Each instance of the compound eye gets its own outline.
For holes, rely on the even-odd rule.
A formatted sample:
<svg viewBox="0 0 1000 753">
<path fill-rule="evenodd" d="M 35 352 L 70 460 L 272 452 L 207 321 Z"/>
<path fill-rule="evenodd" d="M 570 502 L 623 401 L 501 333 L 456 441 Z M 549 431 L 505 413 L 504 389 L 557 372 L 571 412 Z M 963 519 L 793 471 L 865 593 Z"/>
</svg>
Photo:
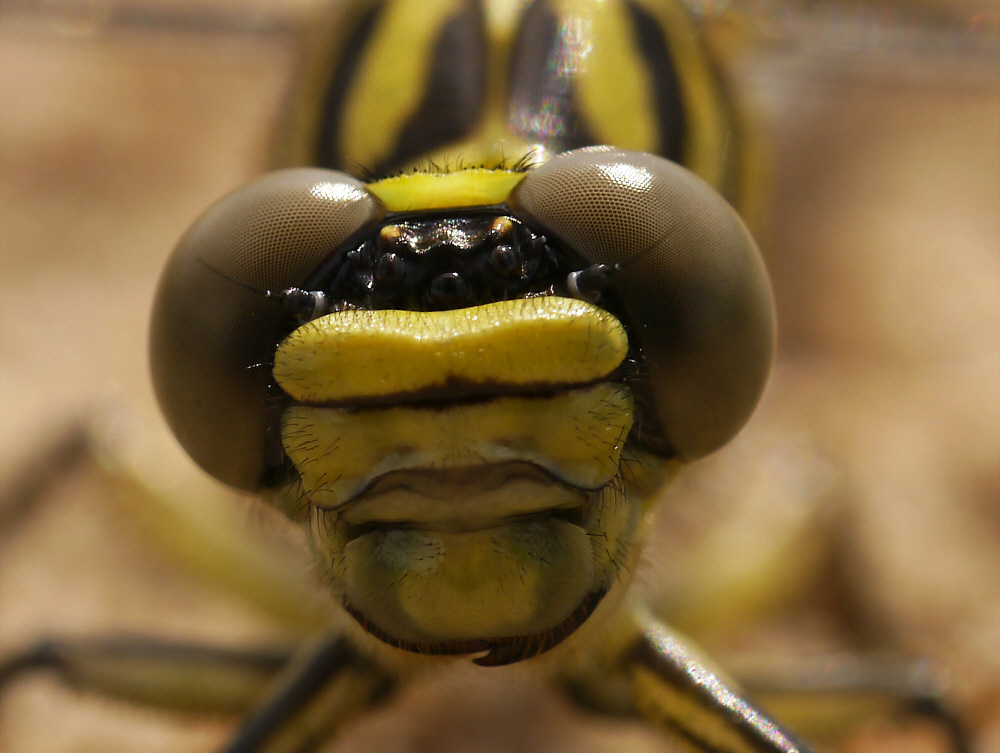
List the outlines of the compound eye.
<svg viewBox="0 0 1000 753">
<path fill-rule="evenodd" d="M 507 200 L 515 215 L 542 228 L 547 236 L 583 256 L 586 265 L 606 265 L 613 270 L 608 284 L 623 307 L 631 337 L 639 345 L 659 427 L 649 433 L 662 450 L 689 459 L 704 455 L 723 445 L 741 428 L 759 400 L 774 354 L 774 316 L 771 289 L 763 261 L 749 233 L 733 209 L 709 185 L 679 165 L 656 156 L 609 147 L 590 147 L 561 154 L 528 174 Z"/>
<path fill-rule="evenodd" d="M 338 172 L 316 169 L 291 169 L 269 174 L 229 194 L 204 213 L 187 232 L 170 257 L 156 293 L 151 325 L 151 364 L 154 387 L 163 412 L 182 446 L 203 469 L 227 484 L 249 490 L 258 488 L 274 465 L 267 436 L 270 365 L 287 309 L 275 294 L 303 287 L 310 276 L 336 251 L 380 221 L 385 210 L 357 179 Z"/>
</svg>

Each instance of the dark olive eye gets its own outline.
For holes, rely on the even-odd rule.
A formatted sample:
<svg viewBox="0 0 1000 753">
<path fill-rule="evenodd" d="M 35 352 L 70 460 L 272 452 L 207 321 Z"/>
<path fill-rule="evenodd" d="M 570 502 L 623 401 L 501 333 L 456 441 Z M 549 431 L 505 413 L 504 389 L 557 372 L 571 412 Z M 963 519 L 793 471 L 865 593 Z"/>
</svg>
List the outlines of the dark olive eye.
<svg viewBox="0 0 1000 753">
<path fill-rule="evenodd" d="M 293 169 L 270 174 L 226 196 L 202 215 L 179 242 L 162 276 L 154 304 L 151 333 L 151 362 L 155 391 L 169 423 L 185 450 L 207 471 L 227 484 L 246 489 L 257 489 L 268 469 L 267 400 L 270 366 L 280 323 L 288 314 L 277 293 L 300 287 L 336 249 L 379 221 L 385 210 L 358 180 L 338 172 L 316 169 Z"/>
<path fill-rule="evenodd" d="M 433 306 L 443 308 L 455 308 L 459 307 L 467 302 L 471 292 L 467 282 L 458 272 L 447 272 L 439 275 L 432 280 L 428 292 L 429 301 Z"/>
<path fill-rule="evenodd" d="M 398 254 L 390 252 L 381 256 L 376 263 L 375 276 L 378 283 L 385 285 L 394 285 L 402 281 L 405 276 L 405 260 Z"/>
<path fill-rule="evenodd" d="M 613 267 L 609 286 L 621 301 L 641 349 L 662 437 L 669 449 L 688 459 L 701 456 L 725 444 L 743 425 L 760 397 L 772 360 L 775 327 L 771 289 L 763 262 L 749 233 L 733 209 L 704 181 L 672 162 L 656 156 L 609 147 L 591 147 L 561 154 L 529 173 L 508 200 L 515 215 L 542 228 L 546 234 L 582 255 L 588 264 Z"/>
<path fill-rule="evenodd" d="M 520 256 L 515 249 L 507 245 L 494 247 L 490 252 L 489 259 L 489 266 L 498 274 L 504 276 L 508 276 L 519 274 L 521 270 L 521 261 Z"/>
</svg>

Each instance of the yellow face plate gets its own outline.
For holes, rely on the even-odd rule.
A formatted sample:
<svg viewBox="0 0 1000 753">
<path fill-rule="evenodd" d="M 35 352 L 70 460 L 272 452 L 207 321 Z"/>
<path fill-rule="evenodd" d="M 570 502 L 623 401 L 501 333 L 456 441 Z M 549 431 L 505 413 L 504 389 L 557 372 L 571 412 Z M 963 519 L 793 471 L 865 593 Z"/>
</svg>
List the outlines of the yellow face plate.
<svg viewBox="0 0 1000 753">
<path fill-rule="evenodd" d="M 344 602 L 370 626 L 410 645 L 429 645 L 499 636 L 532 636 L 559 629 L 587 599 L 606 590 L 626 561 L 641 509 L 627 501 L 618 479 L 635 409 L 629 388 L 605 380 L 627 357 L 628 341 L 621 323 L 610 313 L 584 301 L 551 296 L 497 302 L 465 309 L 438 311 L 358 310 L 333 313 L 301 326 L 279 346 L 273 373 L 283 389 L 302 404 L 287 407 L 282 420 L 282 443 L 300 475 L 296 494 L 306 493 L 316 515 L 317 547 Z M 455 401 L 451 387 L 475 385 L 475 399 Z"/>
<path fill-rule="evenodd" d="M 549 397 L 498 397 L 488 401 L 429 408 L 400 406 L 362 410 L 292 406 L 285 412 L 281 426 L 286 452 L 301 472 L 303 485 L 314 505 L 336 508 L 365 490 L 378 476 L 407 469 L 451 469 L 521 461 L 530 463 L 578 488 L 594 490 L 609 482 L 618 472 L 619 458 L 632 424 L 633 404 L 627 387 L 603 382 L 592 387 L 565 392 Z M 426 514 L 418 508 L 379 512 L 382 521 L 420 522 Z M 495 519 L 526 512 L 523 501 L 514 509 L 493 508 L 488 517 Z M 483 514 L 457 499 L 452 517 Z"/>
<path fill-rule="evenodd" d="M 430 312 L 387 310 L 356 310 L 333 313 L 302 325 L 280 344 L 275 356 L 273 375 L 283 390 L 301 403 L 346 403 L 444 388 L 453 384 L 539 388 L 592 382 L 607 376 L 619 366 L 628 352 L 628 339 L 621 324 L 611 313 L 580 300 L 557 297 L 541 297 L 497 302 L 470 308 Z"/>
</svg>

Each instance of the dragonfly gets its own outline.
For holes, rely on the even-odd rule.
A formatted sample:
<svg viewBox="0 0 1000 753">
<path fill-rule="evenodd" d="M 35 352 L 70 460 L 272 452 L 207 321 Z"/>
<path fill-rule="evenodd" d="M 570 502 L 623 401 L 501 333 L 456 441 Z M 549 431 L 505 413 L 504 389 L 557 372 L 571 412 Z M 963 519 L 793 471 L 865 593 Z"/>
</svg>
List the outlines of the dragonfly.
<svg viewBox="0 0 1000 753">
<path fill-rule="evenodd" d="M 640 501 L 652 493 L 639 491 L 643 487 L 659 487 L 663 470 L 656 467 L 688 459 L 688 456 L 697 456 L 726 441 L 756 402 L 770 356 L 770 314 L 766 282 L 762 276 L 758 259 L 742 227 L 724 204 L 711 204 L 711 211 L 722 214 L 709 228 L 716 229 L 730 222 L 737 230 L 725 243 L 743 246 L 752 273 L 736 275 L 742 280 L 751 280 L 749 292 L 738 293 L 747 297 L 745 308 L 737 318 L 742 322 L 749 318 L 756 334 L 722 338 L 726 341 L 725 354 L 715 353 L 707 360 L 716 361 L 719 357 L 748 357 L 732 340 L 749 340 L 751 366 L 741 363 L 738 367 L 726 370 L 750 379 L 751 386 L 733 388 L 750 391 L 736 400 L 738 419 L 724 417 L 715 427 L 707 427 L 703 416 L 693 415 L 694 425 L 686 427 L 693 449 L 678 451 L 676 444 L 684 445 L 685 439 L 657 436 L 671 422 L 670 412 L 691 402 L 686 398 L 662 414 L 656 412 L 658 406 L 671 401 L 679 385 L 662 386 L 671 377 L 657 360 L 657 334 L 644 341 L 640 333 L 656 327 L 658 301 L 646 307 L 630 301 L 642 301 L 651 296 L 618 286 L 659 254 L 656 243 L 673 234 L 653 227 L 653 235 L 633 253 L 606 259 L 605 255 L 581 260 L 579 246 L 565 239 L 578 238 L 584 243 L 593 230 L 585 227 L 582 235 L 574 235 L 577 226 L 589 214 L 601 220 L 597 206 L 561 222 L 545 214 L 548 210 L 545 197 L 558 196 L 560 201 L 572 189 L 562 183 L 564 175 L 595 169 L 600 174 L 626 172 L 683 187 L 683 195 L 697 191 L 702 184 L 657 157 L 639 156 L 638 151 L 663 153 L 698 170 L 706 179 L 731 196 L 737 195 L 737 149 L 723 140 L 732 136 L 734 126 L 725 124 L 724 99 L 694 100 L 686 106 L 706 108 L 707 114 L 695 119 L 711 147 L 701 150 L 690 145 L 672 149 L 660 143 L 685 141 L 676 135 L 660 138 L 652 145 L 639 139 L 639 143 L 631 144 L 628 135 L 612 135 L 606 141 L 626 145 L 608 150 L 576 150 L 575 147 L 597 142 L 590 133 L 573 142 L 573 129 L 583 130 L 567 118 L 555 118 L 555 129 L 551 123 L 527 122 L 522 117 L 520 139 L 504 138 L 489 130 L 497 120 L 486 118 L 484 133 L 476 133 L 469 142 L 445 133 L 443 148 L 437 153 L 425 148 L 433 133 L 419 133 L 416 140 L 422 145 L 412 153 L 387 158 L 376 151 L 374 154 L 363 154 L 366 145 L 374 140 L 364 132 L 364 124 L 369 122 L 365 104 L 346 104 L 352 94 L 349 83 L 336 78 L 320 85 L 319 90 L 328 94 L 322 103 L 315 90 L 307 88 L 294 97 L 290 110 L 294 116 L 280 131 L 283 147 L 319 144 L 319 152 L 277 157 L 276 161 L 329 164 L 340 171 L 335 175 L 315 172 L 278 173 L 242 190 L 211 210 L 189 233 L 171 262 L 159 292 L 153 336 L 155 378 L 169 419 L 194 460 L 226 483 L 256 490 L 261 486 L 277 486 L 277 504 L 293 517 L 312 517 L 312 531 L 341 526 L 336 506 L 346 503 L 336 500 L 328 510 L 318 501 L 325 494 L 337 499 L 337 485 L 344 477 L 362 490 L 367 485 L 383 483 L 378 477 L 350 476 L 364 468 L 365 474 L 376 459 L 391 453 L 390 443 L 400 441 L 400 435 L 383 439 L 387 430 L 401 431 L 386 424 L 405 415 L 404 424 L 417 424 L 428 417 L 425 402 L 435 404 L 434 420 L 416 429 L 416 436 L 456 434 L 474 440 L 479 426 L 490 427 L 517 410 L 528 411 L 526 421 L 533 426 L 555 422 L 554 418 L 578 410 L 560 397 L 577 390 L 566 390 L 564 385 L 594 382 L 608 373 L 589 373 L 551 380 L 543 371 L 530 376 L 488 376 L 482 384 L 475 383 L 479 373 L 463 373 L 449 378 L 454 384 L 435 392 L 435 386 L 425 381 L 415 387 L 392 383 L 408 370 L 391 365 L 377 380 L 396 385 L 362 396 L 295 396 L 304 406 L 317 402 L 348 405 L 346 409 L 332 408 L 348 426 L 359 416 L 376 423 L 358 423 L 353 436 L 356 445 L 368 444 L 372 455 L 364 462 L 348 461 L 347 465 L 321 468 L 314 476 L 310 466 L 322 465 L 337 452 L 321 453 L 322 457 L 309 456 L 309 447 L 325 438 L 303 433 L 316 426 L 315 418 L 300 415 L 292 418 L 290 409 L 281 417 L 281 449 L 265 445 L 275 428 L 256 430 L 271 419 L 265 415 L 280 410 L 275 394 L 267 391 L 280 388 L 286 395 L 302 387 L 293 386 L 296 381 L 311 379 L 296 363 L 316 358 L 317 341 L 309 338 L 330 338 L 323 346 L 342 342 L 343 333 L 313 330 L 284 341 L 277 354 L 242 350 L 243 348 L 273 349 L 276 342 L 253 343 L 253 333 L 240 332 L 235 338 L 231 331 L 210 334 L 207 344 L 195 345 L 204 349 L 194 356 L 184 349 L 190 347 L 191 334 L 202 329 L 205 322 L 221 321 L 228 327 L 227 314 L 213 308 L 196 327 L 180 323 L 192 314 L 191 299 L 243 312 L 240 318 L 272 331 L 277 325 L 268 318 L 280 317 L 286 329 L 290 320 L 306 327 L 312 322 L 340 322 L 346 328 L 347 336 L 363 338 L 357 356 L 343 356 L 349 367 L 333 382 L 322 379 L 304 389 L 339 389 L 347 374 L 369 371 L 370 354 L 376 347 L 416 370 L 425 351 L 409 351 L 413 343 L 414 328 L 438 328 L 447 332 L 450 346 L 464 338 L 481 350 L 490 347 L 490 339 L 477 327 L 455 334 L 460 322 L 451 312 L 467 310 L 454 304 L 484 297 L 478 288 L 491 284 L 489 277 L 479 281 L 471 271 L 462 275 L 428 273 L 418 265 L 423 262 L 417 253 L 417 261 L 403 264 L 405 278 L 416 274 L 429 280 L 427 292 L 405 291 L 400 299 L 383 293 L 378 285 L 400 274 L 398 258 L 391 254 L 377 256 L 367 269 L 364 257 L 380 244 L 394 246 L 402 253 L 411 253 L 415 245 L 424 251 L 428 237 L 440 237 L 442 224 L 450 227 L 449 242 L 470 237 L 505 250 L 490 256 L 485 268 L 488 276 L 509 260 L 507 244 L 519 244 L 543 251 L 543 258 L 537 262 L 543 269 L 546 264 L 558 271 L 555 277 L 548 268 L 538 281 L 540 288 L 526 288 L 522 278 L 476 312 L 497 318 L 509 329 L 511 340 L 540 338 L 542 350 L 535 355 L 535 361 L 554 355 L 556 360 L 586 365 L 586 359 L 562 350 L 565 340 L 571 336 L 571 325 L 583 319 L 589 333 L 604 331 L 600 334 L 600 349 L 620 349 L 624 354 L 613 369 L 623 368 L 623 364 L 637 362 L 636 375 L 623 378 L 623 383 L 640 385 L 643 380 L 649 385 L 636 387 L 635 394 L 601 393 L 601 405 L 609 405 L 618 400 L 610 412 L 598 415 L 602 430 L 621 416 L 636 416 L 630 426 L 610 426 L 618 438 L 607 446 L 637 445 L 643 449 L 623 465 L 621 456 L 613 457 L 604 464 L 634 467 L 616 483 L 630 488 L 612 503 L 620 509 L 624 499 L 638 498 Z M 307 669 L 323 666 L 323 660 L 332 660 L 349 675 L 354 694 L 379 697 L 399 682 L 399 675 L 410 673 L 382 666 L 392 665 L 400 655 L 409 668 L 411 661 L 439 662 L 442 656 L 483 664 L 547 663 L 565 668 L 558 655 L 602 623 L 606 628 L 614 622 L 601 622 L 602 609 L 614 598 L 629 570 L 628 560 L 636 532 L 629 528 L 635 521 L 615 521 L 626 529 L 618 532 L 615 544 L 621 550 L 621 562 L 611 555 L 605 564 L 612 572 L 598 573 L 599 590 L 609 585 L 607 593 L 592 590 L 593 583 L 582 585 L 592 589 L 582 599 L 565 591 L 546 592 L 545 599 L 536 595 L 534 607 L 561 610 L 570 616 L 557 626 L 525 635 L 522 626 L 519 634 L 495 640 L 496 629 L 476 635 L 476 622 L 513 619 L 491 602 L 488 593 L 476 595 L 476 608 L 462 611 L 459 598 L 423 591 L 417 600 L 398 587 L 416 567 L 417 560 L 436 557 L 434 547 L 440 547 L 442 539 L 424 549 L 419 558 L 387 565 L 399 569 L 393 573 L 367 572 L 375 556 L 366 550 L 358 561 L 351 562 L 351 543 L 362 540 L 371 532 L 345 540 L 335 538 L 313 544 L 327 568 L 325 576 L 351 618 L 343 623 L 346 633 L 312 647 L 314 663 L 307 663 Z M 323 270 L 332 280 L 341 280 L 354 274 L 351 284 L 363 290 L 352 299 L 333 283 L 309 284 L 297 279 L 293 284 L 261 280 L 243 268 L 233 268 L 224 254 L 233 227 L 242 230 L 240 223 L 256 222 L 269 212 L 268 202 L 274 201 L 276 214 L 285 217 L 301 209 L 307 212 L 302 195 L 339 205 L 344 210 L 357 208 L 365 218 L 359 224 L 334 229 L 358 244 L 353 249 L 362 273 L 350 273 L 340 266 Z M 735 742 L 727 743 L 735 751 L 743 745 L 772 746 L 761 749 L 805 749 L 804 744 L 765 717 L 741 693 L 696 658 L 696 654 L 683 637 L 654 621 L 640 623 L 638 643 L 630 644 L 629 651 L 643 644 L 648 654 L 632 661 L 654 677 L 630 682 L 644 683 L 642 696 L 652 702 L 663 689 L 663 674 L 679 670 L 700 678 L 711 677 L 708 683 L 679 683 L 680 693 L 709 711 L 685 728 L 667 712 L 661 719 L 656 708 L 649 715 L 687 743 L 709 750 L 716 736 L 727 737 L 735 729 Z M 484 482 L 494 489 L 516 483 L 537 490 L 542 481 L 534 470 L 516 477 L 505 467 L 494 477 L 472 478 L 469 474 L 451 472 L 433 474 L 411 469 L 393 470 L 391 476 L 405 490 L 404 496 L 413 494 L 413 473 L 428 483 L 442 484 L 451 499 L 457 487 L 462 494 Z M 615 689 L 618 698 L 611 706 L 606 698 L 593 697 L 604 691 L 602 685 L 614 683 L 615 672 L 621 669 L 620 657 L 610 660 L 595 655 L 597 679 L 586 675 L 596 669 L 585 665 L 581 674 L 552 668 L 559 684 L 605 711 L 619 711 L 620 689 Z M 379 518 L 351 522 L 384 538 L 387 531 L 402 544 L 391 547 L 382 542 L 377 557 L 407 558 L 414 541 L 428 544 L 422 524 L 411 520 L 413 508 L 403 504 L 392 514 L 403 515 L 402 519 Z M 574 15 L 561 40 L 568 46 L 562 49 L 563 59 L 549 68 L 560 72 L 552 81 L 542 81 L 543 93 L 563 84 L 559 76 L 570 79 L 579 73 L 571 68 L 582 44 L 585 48 L 592 43 L 599 48 L 599 37 L 575 23 L 578 20 Z M 548 508 L 510 511 L 511 498 L 501 495 L 501 507 L 518 534 L 521 527 L 535 526 L 539 521 L 559 520 L 553 525 L 573 524 L 576 509 L 566 505 L 571 515 Z M 500 563 L 486 564 L 491 586 L 497 582 L 510 586 L 513 579 L 504 580 L 503 566 L 512 561 L 521 569 L 539 568 L 533 575 L 543 581 L 547 575 L 528 550 L 521 554 L 504 551 Z M 343 16 L 323 25 L 320 36 L 348 28 L 353 32 L 337 40 L 338 44 L 361 44 L 372 8 L 348 8 L 345 12 L 359 14 L 357 23 L 343 23 Z M 533 18 L 525 20 L 508 11 L 514 31 L 529 37 L 560 26 L 540 3 Z M 450 530 L 437 532 L 458 541 L 477 540 L 476 527 L 466 517 L 456 520 L 454 511 L 446 511 L 447 520 L 437 523 Z M 375 61 L 371 62 L 371 74 L 397 74 L 389 60 L 397 60 L 397 52 L 388 45 L 377 45 L 377 38 L 372 39 Z M 665 38 L 689 39 L 693 32 L 683 26 L 686 16 L 675 9 L 660 17 Z M 709 64 L 696 58 L 683 57 L 677 70 L 712 80 Z M 316 134 L 303 133 L 322 119 L 308 108 L 321 105 L 340 132 Z M 351 114 L 365 113 L 359 122 L 357 144 L 344 147 L 336 143 L 352 125 L 346 122 Z M 573 208 L 586 205 L 586 198 L 606 190 L 605 184 L 588 185 L 566 203 Z M 380 224 L 378 232 L 362 241 L 360 233 L 370 231 L 373 215 L 384 211 L 375 207 L 380 204 L 392 217 L 392 224 Z M 246 735 L 257 739 L 245 745 L 263 744 L 268 732 L 258 729 L 265 714 L 251 718 Z M 314 62 L 315 70 L 306 65 L 303 82 L 314 83 L 329 62 L 324 53 Z M 415 618 L 414 612 L 431 604 L 432 613 L 421 626 L 403 627 L 403 636 L 397 630 Z M 444 102 L 458 107 L 449 117 L 432 119 L 451 128 L 462 122 L 461 103 Z M 578 440 L 576 434 L 553 434 L 551 448 L 571 446 Z M 592 538 L 605 538 L 614 533 L 607 520 L 599 520 L 596 529 L 587 532 Z M 249 215 L 230 214 L 232 205 L 263 204 L 265 208 Z M 221 653 L 211 658 L 241 668 L 248 657 Z M 527 235 L 519 228 L 542 215 L 540 225 L 546 234 Z M 234 341 L 240 350 L 232 363 L 215 361 Z M 544 318 L 556 320 L 546 332 L 535 333 L 525 328 Z M 426 167 L 456 159 L 459 164 L 440 176 Z M 611 643 L 629 643 L 629 629 L 608 630 L 606 635 L 622 636 L 610 639 Z M 385 594 L 395 588 L 400 591 L 400 602 L 386 609 Z M 491 447 L 486 454 L 495 453 L 498 436 L 489 437 L 489 427 L 479 439 Z M 451 24 L 473 23 L 469 19 L 447 13 L 454 10 L 450 5 L 443 11 Z M 570 316 L 549 305 L 554 301 L 573 301 Z M 531 113 L 544 109 L 547 102 L 531 102 L 518 111 Z M 386 336 L 381 347 L 366 341 L 373 330 Z M 388 126 L 394 124 L 392 112 L 381 112 L 374 119 Z M 531 159 L 531 169 L 522 169 L 528 165 L 509 161 L 508 153 Z M 478 154 L 475 150 L 482 144 L 501 148 L 500 153 Z M 440 627 L 458 631 L 443 640 L 432 634 Z M 461 408 L 453 415 L 441 408 L 457 398 Z M 486 175 L 479 168 L 463 169 L 462 164 L 495 165 Z M 271 716 L 265 726 L 284 727 L 285 718 Z M 360 165 L 367 171 L 360 179 L 344 174 Z M 400 309 L 411 313 L 391 317 L 371 315 Z M 499 213 L 494 207 L 517 205 L 511 216 Z M 360 491 L 360 505 L 353 498 L 347 503 L 359 508 L 368 504 L 363 500 L 369 492 Z M 422 296 L 423 303 L 401 307 L 398 302 Z M 556 547 L 556 561 L 577 556 Z M 369 174 L 398 172 L 393 178 L 373 180 Z M 220 412 L 221 418 L 205 421 L 204 409 Z M 591 114 L 582 102 L 569 103 L 582 109 L 581 123 Z M 516 315 L 506 303 L 517 301 L 517 310 L 530 312 L 530 316 Z M 704 388 L 704 379 L 694 377 L 687 388 Z M 408 30 L 416 26 L 412 15 L 401 14 Z M 415 44 L 415 55 L 431 56 L 431 50 Z M 546 416 L 540 400 L 552 401 L 552 415 Z M 333 243 L 323 238 L 321 246 L 345 246 L 343 237 Z M 662 702 L 662 709 L 677 709 L 677 699 Z M 545 470 L 550 477 L 565 473 L 565 467 Z M 491 537 L 494 546 L 520 546 L 518 542 L 506 543 Z M 440 421 L 453 422 L 462 429 L 442 429 Z M 612 127 L 619 116 L 617 112 L 604 113 Z M 181 400 L 193 400 L 197 407 L 177 405 L 177 394 Z M 191 395 L 200 384 L 209 390 L 207 395 Z M 639 614 L 639 607 L 620 607 L 617 611 Z M 225 437 L 211 434 L 213 425 L 226 431 Z M 137 645 L 130 644 L 121 651 L 133 656 Z M 490 406 L 503 393 L 502 410 Z M 351 166 L 336 153 L 353 154 Z M 433 590 L 446 578 L 427 580 Z M 432 32 L 444 28 L 424 18 Z M 397 403 L 418 403 L 418 407 L 401 409 Z M 472 281 L 476 293 L 465 291 L 463 284 Z M 215 236 L 206 244 L 202 237 L 222 233 L 222 242 Z M 484 367 L 501 369 L 500 361 L 488 362 Z M 530 617 L 544 625 L 552 616 Z M 649 207 L 635 210 L 640 217 L 652 212 Z M 247 408 L 245 393 L 257 390 Z M 345 114 L 329 116 L 329 111 L 342 107 Z M 414 318 L 415 312 L 437 315 L 429 318 Z M 488 530 L 495 530 L 498 520 L 488 519 Z M 461 454 L 463 447 L 454 445 L 447 452 Z M 711 688 L 703 698 L 697 697 L 701 688 Z M 542 460 L 552 460 L 555 453 L 550 449 Z M 630 233 L 609 246 L 621 246 Z M 145 656 L 153 657 L 156 652 L 145 646 Z M 595 407 L 586 405 L 579 410 L 588 414 Z M 445 189 L 436 188 L 434 181 L 446 182 Z M 522 598 L 518 606 L 531 605 L 531 600 Z M 623 97 L 628 95 L 624 83 L 619 81 Z M 570 598 L 575 603 L 559 604 L 559 599 Z M 552 235 L 555 251 L 546 246 Z M 412 164 L 425 166 L 411 173 Z M 619 303 L 596 305 L 617 298 Z M 180 379 L 187 380 L 181 387 L 173 383 Z M 484 548 L 476 545 L 470 557 Z M 443 105 L 435 102 L 435 116 Z M 542 546 L 539 539 L 532 539 L 533 546 Z M 330 309 L 326 299 L 336 297 Z M 447 569 L 447 557 L 438 561 Z M 114 646 L 102 646 L 114 655 Z M 446 592 L 455 585 L 440 585 Z M 304 734 L 312 736 L 316 730 L 307 729 Z M 327 476 L 336 476 L 337 480 L 328 483 Z M 378 50 L 387 56 L 378 61 Z M 761 740 L 748 742 L 757 733 Z M 365 69 L 350 75 L 363 76 Z M 554 485 L 547 476 L 546 488 Z M 483 515 L 470 508 L 468 514 Z M 644 9 L 655 17 L 655 9 Z M 702 270 L 712 278 L 713 270 Z M 630 344 L 638 337 L 640 346 Z M 449 548 L 461 550 L 461 543 Z M 565 586 L 565 575 L 558 585 Z M 361 400 L 361 404 L 352 404 L 351 400 Z M 701 205 L 696 213 L 707 210 Z M 251 234 L 261 232 L 256 226 Z M 355 642 L 365 647 L 361 652 Z M 612 313 L 609 320 L 603 311 Z"/>
</svg>

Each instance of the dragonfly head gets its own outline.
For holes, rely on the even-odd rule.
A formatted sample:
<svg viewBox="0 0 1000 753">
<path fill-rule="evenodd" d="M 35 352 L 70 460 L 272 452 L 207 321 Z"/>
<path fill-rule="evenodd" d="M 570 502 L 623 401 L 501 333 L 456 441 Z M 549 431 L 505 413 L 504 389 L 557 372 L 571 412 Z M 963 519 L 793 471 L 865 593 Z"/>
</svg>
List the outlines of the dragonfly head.
<svg viewBox="0 0 1000 753">
<path fill-rule="evenodd" d="M 370 635 L 401 649 L 434 654 L 486 653 L 481 663 L 509 663 L 549 649 L 575 630 L 632 568 L 640 524 L 653 491 L 672 468 L 720 447 L 739 430 L 759 398 L 772 357 L 774 325 L 770 289 L 760 256 L 735 212 L 704 182 L 666 159 L 597 146 L 568 152 L 530 171 L 474 170 L 448 174 L 411 173 L 366 185 L 333 170 L 289 170 L 266 176 L 210 208 L 182 240 L 161 282 L 153 322 L 153 371 L 160 401 L 182 444 L 203 467 L 224 482 L 247 489 L 270 489 L 280 507 L 309 521 L 325 581 Z"/>
</svg>

